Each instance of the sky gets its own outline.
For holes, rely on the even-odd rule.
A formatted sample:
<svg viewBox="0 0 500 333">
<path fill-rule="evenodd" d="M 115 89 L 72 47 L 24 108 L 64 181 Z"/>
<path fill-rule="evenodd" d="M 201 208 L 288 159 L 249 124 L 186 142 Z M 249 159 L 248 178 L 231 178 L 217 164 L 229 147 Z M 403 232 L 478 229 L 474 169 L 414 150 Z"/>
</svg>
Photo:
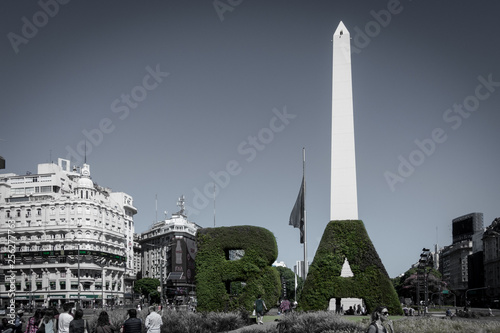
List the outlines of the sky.
<svg viewBox="0 0 500 333">
<path fill-rule="evenodd" d="M 330 216 L 330 161 L 332 36 L 341 20 L 351 34 L 353 96 L 359 215 L 390 277 L 400 275 L 419 259 L 422 248 L 451 245 L 452 219 L 473 212 L 483 212 L 485 228 L 500 214 L 500 179 L 498 175 L 500 131 L 500 45 L 497 37 L 500 33 L 499 3 L 494 1 L 361 1 L 227 0 L 205 1 L 79 1 L 58 0 L 24 1 L 8 0 L 0 2 L 0 155 L 6 159 L 5 173 L 36 173 L 37 164 L 67 158 L 77 165 L 83 164 L 85 154 L 94 183 L 131 194 L 138 211 L 134 218 L 136 232 L 144 232 L 155 222 L 178 211 L 177 199 L 184 194 L 189 219 L 202 227 L 252 225 L 267 228 L 276 236 L 279 252 L 277 260 L 291 267 L 304 256 L 298 230 L 287 224 L 302 180 L 302 147 L 306 150 L 307 255 L 312 261 Z"/>
</svg>

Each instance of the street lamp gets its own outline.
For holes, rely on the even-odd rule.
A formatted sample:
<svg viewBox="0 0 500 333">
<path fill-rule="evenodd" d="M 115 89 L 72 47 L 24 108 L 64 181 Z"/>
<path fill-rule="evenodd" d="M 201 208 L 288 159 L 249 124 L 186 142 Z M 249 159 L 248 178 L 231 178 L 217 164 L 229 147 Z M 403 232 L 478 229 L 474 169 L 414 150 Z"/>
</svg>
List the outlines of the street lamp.
<svg viewBox="0 0 500 333">
<path fill-rule="evenodd" d="M 468 308 L 467 292 L 468 293 L 470 291 L 481 290 L 488 289 L 489 287 L 488 285 L 487 287 L 475 288 L 466 290 L 465 295 L 465 307 Z"/>
<path fill-rule="evenodd" d="M 432 257 L 430 254 L 430 249 L 423 248 L 420 257 L 417 269 L 417 301 L 420 310 L 420 275 L 423 268 L 424 288 L 424 305 L 427 306 L 428 296 L 428 276 L 430 269 L 428 272 L 427 269 L 428 267 L 432 267 Z"/>
</svg>

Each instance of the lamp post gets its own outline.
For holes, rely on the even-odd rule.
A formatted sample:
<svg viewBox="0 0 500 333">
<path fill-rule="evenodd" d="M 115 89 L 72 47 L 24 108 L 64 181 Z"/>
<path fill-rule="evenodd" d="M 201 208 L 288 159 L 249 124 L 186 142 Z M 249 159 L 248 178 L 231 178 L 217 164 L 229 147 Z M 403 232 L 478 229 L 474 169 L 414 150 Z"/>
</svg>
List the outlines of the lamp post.
<svg viewBox="0 0 500 333">
<path fill-rule="evenodd" d="M 468 293 L 470 291 L 481 290 L 488 289 L 489 287 L 488 285 L 487 287 L 475 288 L 466 290 L 465 295 L 465 307 L 468 308 L 467 292 Z"/>
<path fill-rule="evenodd" d="M 430 250 L 424 247 L 420 256 L 418 267 L 417 276 L 417 299 L 419 310 L 421 306 L 420 301 L 420 273 L 423 268 L 424 296 L 424 314 L 426 314 L 427 305 L 428 299 L 428 276 L 429 272 L 427 270 L 428 267 L 432 267 L 432 258 L 430 254 Z"/>
</svg>

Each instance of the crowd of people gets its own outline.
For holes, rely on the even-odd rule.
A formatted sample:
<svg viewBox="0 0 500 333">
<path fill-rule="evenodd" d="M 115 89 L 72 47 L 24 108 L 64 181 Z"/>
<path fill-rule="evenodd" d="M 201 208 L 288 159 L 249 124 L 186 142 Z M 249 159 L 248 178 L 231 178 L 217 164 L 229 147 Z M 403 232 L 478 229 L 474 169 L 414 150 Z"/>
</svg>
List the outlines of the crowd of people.
<svg viewBox="0 0 500 333">
<path fill-rule="evenodd" d="M 63 312 L 59 313 L 56 308 L 40 309 L 36 309 L 33 315 L 27 321 L 23 318 L 24 314 L 22 310 L 17 311 L 15 319 L 13 324 L 6 318 L 2 319 L 0 327 L 0 333 L 102 333 L 141 333 L 143 330 L 143 324 L 141 319 L 137 318 L 137 309 L 128 309 L 128 319 L 119 327 L 114 327 L 111 323 L 107 311 L 100 311 L 95 328 L 91 331 L 87 320 L 83 318 L 84 313 L 82 309 L 75 309 L 71 303 L 65 303 L 63 306 Z M 144 323 L 147 333 L 160 333 L 161 325 L 163 324 L 162 319 L 155 306 L 150 306 L 148 315 Z"/>
<path fill-rule="evenodd" d="M 83 311 L 80 309 L 74 309 L 71 303 L 67 303 L 63 305 L 63 312 L 59 313 L 56 308 L 42 309 L 37 309 L 33 315 L 25 322 L 22 310 L 18 311 L 14 323 L 9 322 L 6 318 L 2 319 L 0 327 L 0 333 L 118 333 L 142 333 L 145 326 L 147 333 L 160 333 L 163 322 L 161 316 L 158 312 L 158 308 L 154 306 L 148 307 L 149 313 L 145 320 L 144 326 L 141 319 L 137 317 L 137 312 L 142 310 L 141 307 L 129 309 L 127 313 L 129 317 L 118 327 L 114 327 L 111 323 L 107 311 L 100 311 L 95 328 L 91 331 L 88 323 L 83 317 Z M 373 312 L 371 316 L 371 321 L 367 331 L 369 333 L 394 333 L 392 321 L 388 319 L 389 312 L 386 306 L 379 306 Z M 258 324 L 263 324 L 263 320 L 264 314 L 268 309 L 260 294 L 254 303 L 254 310 Z M 278 307 L 282 314 L 286 314 L 290 312 L 297 303 L 291 303 L 286 297 L 280 303 Z M 345 314 L 363 314 L 364 308 L 360 305 L 348 309 Z M 406 316 L 409 310 L 405 306 L 404 311 Z"/>
</svg>

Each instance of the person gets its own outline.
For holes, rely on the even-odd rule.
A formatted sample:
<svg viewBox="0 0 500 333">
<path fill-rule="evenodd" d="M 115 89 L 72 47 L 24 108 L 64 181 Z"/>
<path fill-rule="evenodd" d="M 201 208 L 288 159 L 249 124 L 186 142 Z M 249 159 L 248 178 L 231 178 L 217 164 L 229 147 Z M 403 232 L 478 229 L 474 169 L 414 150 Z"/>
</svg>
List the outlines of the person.
<svg viewBox="0 0 500 333">
<path fill-rule="evenodd" d="M 261 295 L 258 295 L 258 297 L 254 304 L 255 312 L 256 310 L 257 319 L 257 323 L 263 325 L 264 308 L 267 312 L 267 308 L 265 304 L 264 300 L 261 299 Z"/>
<path fill-rule="evenodd" d="M 345 313 L 345 315 L 354 315 L 354 313 L 355 313 L 353 308 L 351 305 L 349 308 Z"/>
<path fill-rule="evenodd" d="M 15 333 L 21 333 L 23 332 L 22 327 L 23 327 L 24 319 L 22 318 L 24 314 L 22 310 L 18 310 L 16 314 L 15 320 L 14 323 L 15 329 Z"/>
<path fill-rule="evenodd" d="M 368 328 L 367 333 L 394 333 L 393 323 L 388 318 L 389 313 L 387 308 L 384 306 L 378 306 L 372 314 L 371 319 L 372 321 Z"/>
<path fill-rule="evenodd" d="M 36 333 L 38 329 L 44 314 L 41 309 L 37 309 L 34 314 L 33 317 L 29 318 L 25 333 Z"/>
<path fill-rule="evenodd" d="M 282 313 L 287 314 L 290 310 L 290 301 L 286 298 L 284 299 L 283 299 L 280 305 L 280 309 Z"/>
<path fill-rule="evenodd" d="M 64 303 L 63 306 L 63 313 L 60 314 L 58 318 L 58 333 L 69 333 L 69 327 L 71 322 L 74 318 L 70 313 L 72 307 L 71 303 Z"/>
<path fill-rule="evenodd" d="M 0 332 L 3 333 L 10 333 L 14 332 L 15 328 L 14 324 L 9 323 L 9 322 L 7 318 L 2 318 L 0 329 Z"/>
<path fill-rule="evenodd" d="M 137 313 L 136 309 L 129 309 L 128 312 L 129 317 L 124 323 L 122 326 L 123 330 L 123 333 L 141 333 L 142 331 L 142 321 L 138 318 L 137 317 Z"/>
<path fill-rule="evenodd" d="M 110 324 L 109 316 L 107 312 L 105 311 L 101 311 L 98 318 L 96 327 L 95 332 L 96 333 L 113 333 L 115 332 L 115 328 Z"/>
<path fill-rule="evenodd" d="M 69 329 L 69 333 L 84 333 L 85 329 L 90 333 L 89 327 L 87 321 L 83 319 L 83 310 L 78 308 L 75 312 L 74 319 L 70 322 Z"/>
<path fill-rule="evenodd" d="M 149 314 L 146 318 L 145 321 L 145 326 L 146 328 L 148 333 L 159 333 L 161 328 L 162 323 L 163 324 L 161 316 L 155 311 L 155 306 L 150 306 L 149 309 Z"/>
<path fill-rule="evenodd" d="M 54 310 L 51 308 L 46 311 L 45 315 L 42 320 L 39 329 L 46 333 L 55 333 L 56 329 L 56 320 L 54 316 Z"/>
</svg>

